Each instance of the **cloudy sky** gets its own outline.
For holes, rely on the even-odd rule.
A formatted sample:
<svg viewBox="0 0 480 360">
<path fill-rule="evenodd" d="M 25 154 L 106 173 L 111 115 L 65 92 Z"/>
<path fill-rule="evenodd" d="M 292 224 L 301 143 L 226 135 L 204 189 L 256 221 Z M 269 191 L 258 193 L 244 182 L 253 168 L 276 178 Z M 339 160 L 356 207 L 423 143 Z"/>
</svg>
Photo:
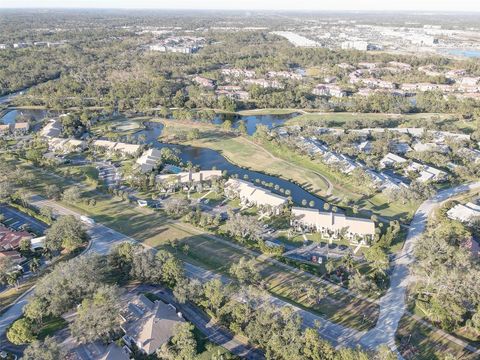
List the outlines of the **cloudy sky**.
<svg viewBox="0 0 480 360">
<path fill-rule="evenodd" d="M 80 8 L 142 8 L 175 9 L 248 9 L 255 10 L 259 9 L 292 10 L 388 10 L 410 10 L 433 11 L 480 11 L 480 1 L 470 0 L 405 0 L 399 1 L 377 0 L 114 0 L 18 0 L 12 1 L 0 0 L 0 7 L 57 7 Z"/>
</svg>

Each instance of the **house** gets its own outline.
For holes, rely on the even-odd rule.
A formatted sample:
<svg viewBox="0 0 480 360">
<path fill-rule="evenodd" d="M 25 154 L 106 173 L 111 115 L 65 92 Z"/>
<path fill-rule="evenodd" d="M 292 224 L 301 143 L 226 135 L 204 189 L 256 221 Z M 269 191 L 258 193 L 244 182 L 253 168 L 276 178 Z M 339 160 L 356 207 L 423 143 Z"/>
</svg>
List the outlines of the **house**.
<svg viewBox="0 0 480 360">
<path fill-rule="evenodd" d="M 115 343 L 111 343 L 107 348 L 105 352 L 99 357 L 99 360 L 129 360 L 130 358 L 131 351 L 128 347 L 124 346 L 125 347 L 121 348 Z"/>
<path fill-rule="evenodd" d="M 26 257 L 25 259 L 18 251 L 14 250 L 9 250 L 5 251 L 0 251 L 0 259 L 9 258 L 12 262 L 14 265 L 18 265 L 26 261 Z"/>
<path fill-rule="evenodd" d="M 464 148 L 460 148 L 457 152 L 457 154 L 465 159 L 465 160 L 470 161 L 475 163 L 479 163 L 480 161 L 480 151 L 476 149 Z"/>
<path fill-rule="evenodd" d="M 413 162 L 405 169 L 407 173 L 408 171 L 416 172 L 420 175 L 416 180 L 421 182 L 425 182 L 430 181 L 438 182 L 446 180 L 448 174 L 445 172 L 428 165 L 421 164 L 416 162 Z"/>
<path fill-rule="evenodd" d="M 199 76 L 195 76 L 193 79 L 193 81 L 199 85 L 204 87 L 206 88 L 213 89 L 215 85 L 215 83 L 213 80 Z"/>
<path fill-rule="evenodd" d="M 0 224 L 0 250 L 13 250 L 18 248 L 22 239 L 32 239 L 32 235 L 25 231 L 14 231 Z"/>
<path fill-rule="evenodd" d="M 251 183 L 246 181 L 230 178 L 225 184 L 224 188 L 226 196 L 232 198 L 236 197 L 240 198 L 242 205 L 249 206 L 255 206 L 269 209 L 269 212 L 275 215 L 280 214 L 281 210 L 287 205 L 288 199 L 284 197 L 274 194 L 270 191 L 255 186 Z"/>
<path fill-rule="evenodd" d="M 426 152 L 424 151 L 436 152 L 445 154 L 449 152 L 450 149 L 447 145 L 434 143 L 435 142 L 424 143 L 417 141 L 413 146 L 413 150 L 419 152 Z"/>
<path fill-rule="evenodd" d="M 380 161 L 380 165 L 382 168 L 389 167 L 407 162 L 407 159 L 392 153 L 387 153 Z"/>
<path fill-rule="evenodd" d="M 222 177 L 222 170 L 203 170 L 198 172 L 182 172 L 175 174 L 165 174 L 157 175 L 155 179 L 158 182 L 166 182 L 164 181 L 171 182 L 169 181 L 175 182 L 179 184 L 198 183 L 215 180 Z"/>
<path fill-rule="evenodd" d="M 74 139 L 67 139 L 59 138 L 53 137 L 55 138 L 49 138 L 48 142 L 49 150 L 53 152 L 67 154 L 72 152 L 83 151 L 86 147 L 86 142 L 82 140 Z"/>
<path fill-rule="evenodd" d="M 347 92 L 341 89 L 338 85 L 326 84 L 319 84 L 312 90 L 312 94 L 319 96 L 328 96 L 339 97 L 343 97 L 347 95 Z"/>
<path fill-rule="evenodd" d="M 355 243 L 372 241 L 375 235 L 375 224 L 372 220 L 345 216 L 347 215 L 331 212 L 324 212 L 314 209 L 295 207 L 292 210 L 292 218 L 291 225 L 298 228 L 319 232 L 324 237 L 331 239 L 338 239 L 344 237 Z"/>
<path fill-rule="evenodd" d="M 278 81 L 276 80 L 258 79 L 254 79 L 248 78 L 250 79 L 246 79 L 242 82 L 248 85 L 257 85 L 264 88 L 268 88 L 283 89 L 284 85 Z"/>
<path fill-rule="evenodd" d="M 52 137 L 58 137 L 61 135 L 62 131 L 62 126 L 60 120 L 56 119 L 52 119 L 46 124 L 48 125 L 44 126 L 40 133 L 42 135 L 41 136 L 49 138 Z"/>
<path fill-rule="evenodd" d="M 5 135 L 10 133 L 12 128 L 12 124 L 0 124 L 0 135 Z"/>
<path fill-rule="evenodd" d="M 94 140 L 92 143 L 93 147 L 102 148 L 111 153 L 117 152 L 125 155 L 129 155 L 133 156 L 136 155 L 141 147 L 140 145 L 123 143 L 118 142 L 114 142 L 106 140 Z"/>
<path fill-rule="evenodd" d="M 174 334 L 174 329 L 175 325 L 185 322 L 181 314 L 176 311 L 175 307 L 158 300 L 153 302 L 144 295 L 140 295 L 130 302 L 127 309 L 122 316 L 126 321 L 121 325 L 127 337 L 135 344 L 138 349 L 148 355 L 155 353 L 162 345 L 167 343 Z"/>
<path fill-rule="evenodd" d="M 447 211 L 447 215 L 450 219 L 459 221 L 465 223 L 471 223 L 475 219 L 480 217 L 480 206 L 470 202 L 466 204 L 458 204 Z"/>
<path fill-rule="evenodd" d="M 364 141 L 356 145 L 356 149 L 361 152 L 368 154 L 372 152 L 373 148 L 373 142 L 371 141 Z"/>
<path fill-rule="evenodd" d="M 161 162 L 162 157 L 161 155 L 161 151 L 157 149 L 149 149 L 144 152 L 136 161 L 137 164 L 141 172 L 144 173 L 150 172 L 158 166 Z"/>
<path fill-rule="evenodd" d="M 18 122 L 14 124 L 13 131 L 16 134 L 27 134 L 30 128 L 30 124 L 27 122 Z"/>
</svg>

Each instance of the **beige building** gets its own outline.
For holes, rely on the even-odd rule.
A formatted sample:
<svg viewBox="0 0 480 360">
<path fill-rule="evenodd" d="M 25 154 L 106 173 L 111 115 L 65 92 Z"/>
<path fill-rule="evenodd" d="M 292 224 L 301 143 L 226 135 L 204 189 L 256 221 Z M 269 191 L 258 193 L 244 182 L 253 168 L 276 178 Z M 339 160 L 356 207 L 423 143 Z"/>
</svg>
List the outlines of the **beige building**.
<svg viewBox="0 0 480 360">
<path fill-rule="evenodd" d="M 165 181 L 169 182 L 175 180 L 178 184 L 198 183 L 206 181 L 211 181 L 222 177 L 222 171 L 218 170 L 204 170 L 197 172 L 181 172 L 177 174 L 166 174 L 156 175 L 156 182 L 165 182 Z"/>
<path fill-rule="evenodd" d="M 275 215 L 280 214 L 281 210 L 287 205 L 288 199 L 279 195 L 274 194 L 270 191 L 253 185 L 252 183 L 245 181 L 231 178 L 226 182 L 224 187 L 226 196 L 232 198 L 238 197 L 240 200 L 242 205 L 247 206 L 255 206 L 269 209 L 269 212 Z"/>
<path fill-rule="evenodd" d="M 128 155 L 135 156 L 138 152 L 141 146 L 136 144 L 130 144 L 117 142 L 113 142 L 108 140 L 94 140 L 91 144 L 95 147 L 102 148 L 110 152 L 118 152 L 124 155 Z"/>
<path fill-rule="evenodd" d="M 314 209 L 295 207 L 292 210 L 292 218 L 291 225 L 297 228 L 306 229 L 313 231 L 319 232 L 323 237 L 331 239 L 336 239 L 344 237 L 354 243 L 369 241 L 373 240 L 375 233 L 375 224 L 372 220 L 345 216 L 347 215 L 331 212 L 324 212 Z"/>
</svg>

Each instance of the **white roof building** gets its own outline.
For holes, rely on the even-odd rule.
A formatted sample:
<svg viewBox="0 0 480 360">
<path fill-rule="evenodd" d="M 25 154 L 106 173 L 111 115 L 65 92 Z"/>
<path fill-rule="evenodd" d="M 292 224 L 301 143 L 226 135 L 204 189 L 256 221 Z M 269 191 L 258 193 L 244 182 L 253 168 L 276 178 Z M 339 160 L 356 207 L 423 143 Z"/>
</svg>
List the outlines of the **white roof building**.
<svg viewBox="0 0 480 360">
<path fill-rule="evenodd" d="M 176 178 L 177 183 L 183 184 L 192 182 L 196 183 L 206 181 L 210 181 L 222 177 L 222 170 L 203 170 L 198 172 L 181 172 L 177 174 L 162 174 L 156 176 L 156 181 L 159 182 L 169 181 Z"/>
<path fill-rule="evenodd" d="M 392 153 L 387 153 L 380 161 L 381 168 L 382 167 L 389 167 L 398 164 L 406 163 L 407 161 L 407 159 Z"/>
<path fill-rule="evenodd" d="M 434 181 L 441 181 L 445 180 L 448 174 L 441 170 L 435 168 L 428 165 L 424 165 L 416 162 L 412 162 L 406 169 L 406 171 L 411 171 L 418 172 L 419 176 L 416 180 L 421 182 Z"/>
<path fill-rule="evenodd" d="M 139 166 L 140 171 L 144 173 L 150 172 L 157 166 L 158 166 L 161 161 L 161 151 L 157 149 L 149 149 L 144 152 L 141 157 L 139 157 L 136 161 L 136 162 Z"/>
<path fill-rule="evenodd" d="M 253 185 L 252 183 L 246 181 L 230 178 L 225 184 L 225 191 L 228 197 L 230 195 L 238 196 L 243 204 L 272 208 L 273 213 L 278 214 L 283 207 L 287 205 L 288 199 L 279 195 L 274 194 L 270 191 Z"/>
<path fill-rule="evenodd" d="M 40 133 L 42 137 L 59 137 L 62 131 L 62 127 L 61 122 L 57 119 L 52 119 L 46 124 L 48 125 L 44 126 Z"/>
<path fill-rule="evenodd" d="M 103 148 L 111 152 L 113 152 L 117 151 L 123 154 L 131 155 L 135 155 L 137 153 L 141 146 L 136 144 L 130 144 L 124 143 L 114 142 L 107 140 L 93 140 L 92 145 L 96 147 Z"/>
<path fill-rule="evenodd" d="M 480 206 L 470 202 L 466 204 L 459 204 L 447 211 L 447 215 L 450 219 L 457 220 L 462 222 L 467 223 L 471 222 L 474 218 L 480 217 Z"/>
<path fill-rule="evenodd" d="M 337 238 L 343 234 L 346 237 L 352 241 L 365 240 L 369 239 L 372 240 L 375 235 L 375 224 L 372 220 L 345 216 L 347 215 L 331 212 L 324 212 L 314 209 L 295 207 L 292 210 L 292 225 L 314 229 L 327 237 Z"/>
<path fill-rule="evenodd" d="M 475 162 L 476 163 L 480 162 L 480 151 L 476 149 L 464 148 L 460 148 L 457 152 L 457 154 L 465 158 L 466 160 Z"/>
<path fill-rule="evenodd" d="M 48 143 L 50 151 L 58 152 L 67 153 L 84 150 L 86 147 L 86 142 L 82 140 L 74 139 L 67 139 L 59 138 L 53 137 L 55 138 L 49 138 Z"/>
</svg>

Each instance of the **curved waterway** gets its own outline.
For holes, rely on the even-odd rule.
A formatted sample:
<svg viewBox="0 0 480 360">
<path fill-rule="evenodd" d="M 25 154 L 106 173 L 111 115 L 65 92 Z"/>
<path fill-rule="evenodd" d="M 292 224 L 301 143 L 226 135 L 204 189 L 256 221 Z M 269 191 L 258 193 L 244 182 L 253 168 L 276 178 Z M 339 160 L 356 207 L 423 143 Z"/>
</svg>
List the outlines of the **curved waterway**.
<svg viewBox="0 0 480 360">
<path fill-rule="evenodd" d="M 179 156 L 184 163 L 190 162 L 202 169 L 210 169 L 215 168 L 221 170 L 226 170 L 228 174 L 233 175 L 237 174 L 240 179 L 246 179 L 261 187 L 261 182 L 272 183 L 285 190 L 289 189 L 293 202 L 300 205 L 304 199 L 309 203 L 313 200 L 314 208 L 323 209 L 324 200 L 304 189 L 299 185 L 292 182 L 275 176 L 269 175 L 243 168 L 233 164 L 218 152 L 209 148 L 205 148 L 164 143 L 157 141 L 162 131 L 163 127 L 162 123 L 148 122 L 145 123 L 146 129 L 140 131 L 132 136 L 138 138 L 141 134 L 145 143 L 157 148 L 167 147 L 173 149 L 178 149 Z M 274 190 L 276 189 L 265 187 L 280 195 L 284 196 L 286 195 Z M 279 124 L 273 120 L 275 116 L 271 116 L 272 123 Z M 256 183 L 256 179 L 260 179 L 260 184 Z"/>
</svg>

